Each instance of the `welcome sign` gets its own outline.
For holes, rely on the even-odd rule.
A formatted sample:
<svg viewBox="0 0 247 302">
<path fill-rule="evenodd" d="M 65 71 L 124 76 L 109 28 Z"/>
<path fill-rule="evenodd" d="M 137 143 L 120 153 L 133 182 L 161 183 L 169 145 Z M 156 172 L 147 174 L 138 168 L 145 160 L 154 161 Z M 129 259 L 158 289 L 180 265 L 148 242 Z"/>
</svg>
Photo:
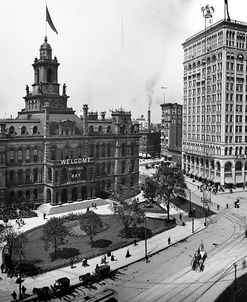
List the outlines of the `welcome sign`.
<svg viewBox="0 0 247 302">
<path fill-rule="evenodd" d="M 61 160 L 61 164 L 63 165 L 72 164 L 79 164 L 88 163 L 93 161 L 91 157 L 87 157 L 85 158 L 81 158 L 71 159 L 67 159 Z"/>
</svg>

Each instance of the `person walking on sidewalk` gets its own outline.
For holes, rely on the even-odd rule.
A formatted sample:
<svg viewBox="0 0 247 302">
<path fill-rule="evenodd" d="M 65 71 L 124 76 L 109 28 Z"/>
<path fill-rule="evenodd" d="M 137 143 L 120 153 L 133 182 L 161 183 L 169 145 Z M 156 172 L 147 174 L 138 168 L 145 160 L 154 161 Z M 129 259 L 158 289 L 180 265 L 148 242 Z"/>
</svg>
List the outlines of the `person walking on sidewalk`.
<svg viewBox="0 0 247 302">
<path fill-rule="evenodd" d="M 170 245 L 171 241 L 170 235 L 168 238 L 168 245 Z"/>
<path fill-rule="evenodd" d="M 15 291 L 12 291 L 14 292 L 10 295 L 13 297 L 13 301 L 16 301 L 17 297 L 17 295 Z"/>
</svg>

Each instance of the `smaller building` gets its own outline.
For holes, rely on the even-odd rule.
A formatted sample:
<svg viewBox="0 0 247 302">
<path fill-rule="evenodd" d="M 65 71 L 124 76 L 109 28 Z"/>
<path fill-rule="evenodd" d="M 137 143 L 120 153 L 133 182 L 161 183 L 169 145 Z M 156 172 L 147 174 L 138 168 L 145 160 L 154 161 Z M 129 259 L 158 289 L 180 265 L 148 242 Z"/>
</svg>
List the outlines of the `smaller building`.
<svg viewBox="0 0 247 302">
<path fill-rule="evenodd" d="M 182 145 L 182 105 L 175 103 L 166 103 L 161 105 L 161 117 L 162 115 L 161 122 L 161 157 L 167 160 L 171 160 L 175 162 L 181 167 Z"/>
</svg>

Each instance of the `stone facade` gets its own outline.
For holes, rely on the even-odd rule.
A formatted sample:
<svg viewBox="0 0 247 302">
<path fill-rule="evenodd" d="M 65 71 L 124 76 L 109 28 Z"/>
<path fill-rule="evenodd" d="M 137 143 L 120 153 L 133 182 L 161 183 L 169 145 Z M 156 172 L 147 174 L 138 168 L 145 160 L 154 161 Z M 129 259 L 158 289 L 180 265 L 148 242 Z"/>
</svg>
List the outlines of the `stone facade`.
<svg viewBox="0 0 247 302">
<path fill-rule="evenodd" d="M 131 113 L 121 109 L 111 111 L 111 118 L 106 118 L 106 113 L 102 111 L 99 118 L 97 112 L 89 112 L 87 104 L 83 105 L 82 115 L 77 116 L 73 110 L 67 106 L 68 96 L 66 92 L 66 85 L 64 84 L 60 95 L 60 85 L 57 81 L 59 64 L 56 57 L 52 58 L 52 50 L 46 39 L 40 48 L 40 58 L 35 60 L 33 64 L 34 72 L 34 83 L 31 90 L 26 85 L 25 106 L 15 119 L 0 119 L 0 203 L 27 202 L 40 203 L 47 202 L 54 204 L 90 199 L 98 195 L 106 189 L 115 189 L 118 183 L 133 186 L 138 185 L 139 175 L 139 128 L 137 123 L 133 123 L 131 119 Z"/>
</svg>

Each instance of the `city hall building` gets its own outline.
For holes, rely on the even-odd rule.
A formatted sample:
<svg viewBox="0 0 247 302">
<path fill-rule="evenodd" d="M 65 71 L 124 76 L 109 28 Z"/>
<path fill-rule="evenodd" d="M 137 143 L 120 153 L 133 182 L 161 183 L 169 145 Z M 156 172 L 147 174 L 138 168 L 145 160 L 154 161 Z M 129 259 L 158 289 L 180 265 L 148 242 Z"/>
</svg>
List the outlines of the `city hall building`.
<svg viewBox="0 0 247 302">
<path fill-rule="evenodd" d="M 183 136 L 183 168 L 190 176 L 208 180 L 223 186 L 231 186 L 235 185 L 242 186 L 246 184 L 247 180 L 247 107 L 247 24 L 242 22 L 222 20 L 189 38 L 183 43 L 184 53 L 184 77 Z"/>
<path fill-rule="evenodd" d="M 106 113 L 90 112 L 87 104 L 83 105 L 81 116 L 77 116 L 72 108 L 67 106 L 68 98 L 65 85 L 61 88 L 57 81 L 59 64 L 57 58 L 52 56 L 52 50 L 46 39 L 40 48 L 40 57 L 35 59 L 32 65 L 34 70 L 34 82 L 31 89 L 26 85 L 25 108 L 20 111 L 16 119 L 0 119 L 0 202 L 9 204 L 14 202 L 31 203 L 42 203 L 47 202 L 53 205 L 81 200 L 93 199 L 106 189 L 115 190 L 118 183 L 130 186 L 138 186 L 139 174 L 139 157 L 138 143 L 140 135 L 138 125 L 131 121 L 131 112 L 124 111 L 123 109 L 111 111 L 111 118 L 106 118 Z"/>
</svg>

